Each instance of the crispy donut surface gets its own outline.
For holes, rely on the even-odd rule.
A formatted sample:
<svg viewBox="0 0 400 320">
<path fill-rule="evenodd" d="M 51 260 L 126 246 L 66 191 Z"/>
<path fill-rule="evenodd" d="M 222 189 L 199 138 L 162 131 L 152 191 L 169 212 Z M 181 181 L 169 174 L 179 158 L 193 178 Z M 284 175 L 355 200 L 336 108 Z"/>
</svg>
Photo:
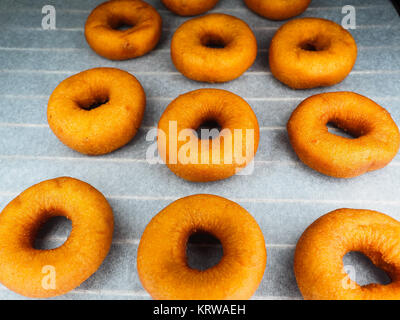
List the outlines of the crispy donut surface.
<svg viewBox="0 0 400 320">
<path fill-rule="evenodd" d="M 316 18 L 302 18 L 289 21 L 280 27 L 274 36 L 270 44 L 269 53 L 269 63 L 272 74 L 280 81 L 294 89 L 304 89 L 325 86 L 330 86 L 340 82 L 349 74 L 355 63 L 357 55 L 357 46 L 351 34 L 339 25 L 334 22 L 328 20 Z"/>
<path fill-rule="evenodd" d="M 259 139 L 259 128 L 257 119 L 251 107 L 240 97 L 228 91 L 217 89 L 199 89 L 181 95 L 170 103 L 161 117 L 158 126 L 158 148 L 160 156 L 165 163 L 176 175 L 187 180 L 199 182 L 213 181 L 227 178 L 238 172 L 253 160 L 258 147 Z M 212 139 L 201 139 L 195 132 L 202 124 L 209 121 L 215 121 L 221 128 L 218 135 Z"/>
<path fill-rule="evenodd" d="M 113 231 L 113 216 L 112 209 L 103 195 L 93 187 L 86 183 L 79 180 L 67 177 L 60 177 L 39 183 L 27 189 L 7 205 L 0 215 L 0 282 L 10 289 L 24 296 L 40 298 L 51 297 L 64 294 L 78 286 L 95 272 L 100 266 L 110 249 Z M 57 248 L 49 250 L 39 250 L 34 248 L 34 241 L 38 230 L 43 223 L 54 216 L 63 216 L 72 221 L 72 231 L 64 244 Z M 49 268 L 53 269 L 55 278 L 54 286 L 43 285 Z"/>
<path fill-rule="evenodd" d="M 263 235 L 257 223 L 249 213 L 236 203 L 221 197 L 210 195 L 200 194 L 182 198 L 172 203 L 155 216 L 147 226 L 141 238 L 138 250 L 137 265 L 139 276 L 143 286 L 154 299 L 249 299 L 258 287 L 263 276 L 266 263 L 266 250 Z M 220 240 L 223 248 L 223 257 L 217 265 L 203 271 L 190 268 L 187 264 L 186 249 L 188 238 L 194 233 L 200 231 L 210 233 Z"/>
<path fill-rule="evenodd" d="M 245 72 L 254 62 L 257 54 L 257 44 L 255 36 L 249 26 L 243 21 L 235 17 L 224 14 L 209 14 L 204 16 L 191 19 L 183 23 L 176 31 L 173 36 L 171 43 L 171 57 L 174 64 L 178 71 L 188 78 L 193 80 L 207 82 L 226 82 L 237 78 Z"/>
<path fill-rule="evenodd" d="M 299 240 L 296 247 L 294 265 L 295 276 L 300 290 L 305 299 L 314 300 L 361 300 L 400 299 L 400 223 L 387 215 L 375 211 L 356 209 L 338 209 L 319 218 L 307 228 Z M 351 251 L 358 251 L 364 254 L 378 267 L 385 271 L 393 281 L 389 285 L 372 284 L 361 286 L 351 280 L 343 269 L 343 256 Z"/>
<path fill-rule="evenodd" d="M 249 9 L 262 16 L 272 20 L 283 20 L 291 18 L 300 14 L 305 11 L 311 2 L 311 0 L 243 0 Z"/>
<path fill-rule="evenodd" d="M 219 0 L 193 0 L 189 1 L 185 0 L 161 0 L 162 2 L 168 9 L 176 14 L 183 16 L 192 16 L 201 14 L 210 10 L 217 4 Z"/>
<path fill-rule="evenodd" d="M 291 144 L 299 158 L 310 167 L 326 175 L 339 178 L 348 178 L 355 177 L 370 171 L 379 169 L 385 166 L 394 158 L 398 151 L 400 143 L 399 129 L 387 111 L 373 101 L 361 95 L 351 92 L 331 92 L 314 95 L 304 100 L 295 110 L 288 121 L 287 128 Z M 328 131 L 327 123 L 332 123 L 337 127 L 346 131 L 355 137 L 354 139 L 339 136 Z"/>
<path fill-rule="evenodd" d="M 98 54 L 106 58 L 113 60 L 123 60 L 141 56 L 152 50 L 158 44 L 162 30 L 162 20 L 160 15 L 152 6 L 141 0 L 115 0 L 105 2 L 96 7 L 91 13 L 88 18 L 85 25 L 85 36 L 88 43 L 93 50 Z M 127 29 L 123 30 L 118 29 L 123 26 L 131 26 Z"/>
<path fill-rule="evenodd" d="M 146 99 L 144 91 L 138 80 L 132 75 L 127 72 L 113 68 L 95 68 L 81 72 L 66 79 L 59 84 L 50 96 L 47 111 L 48 122 L 52 131 L 64 144 L 77 151 L 85 154 L 94 155 L 106 154 L 120 148 L 131 140 L 135 135 L 140 126 L 145 109 Z"/>
</svg>

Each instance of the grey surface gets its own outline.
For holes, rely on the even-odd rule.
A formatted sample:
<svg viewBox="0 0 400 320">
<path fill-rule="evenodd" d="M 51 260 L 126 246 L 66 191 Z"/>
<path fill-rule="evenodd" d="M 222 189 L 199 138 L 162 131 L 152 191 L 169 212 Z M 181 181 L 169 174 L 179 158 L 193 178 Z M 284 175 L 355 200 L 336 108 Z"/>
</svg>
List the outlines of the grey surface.
<svg viewBox="0 0 400 320">
<path fill-rule="evenodd" d="M 238 0 L 222 0 L 212 12 L 224 12 L 243 18 L 253 29 L 259 42 L 259 53 L 255 64 L 239 79 L 224 84 L 212 85 L 188 80 L 177 72 L 169 58 L 169 42 L 176 27 L 187 19 L 170 14 L 157 0 L 148 1 L 160 11 L 164 21 L 162 40 L 154 51 L 141 58 L 119 62 L 110 61 L 96 55 L 87 45 L 83 35 L 83 28 L 87 15 L 101 1 L 93 0 L 47 1 L 13 0 L 0 0 L 0 172 L 0 210 L 19 193 L 33 184 L 46 179 L 67 175 L 87 181 L 105 194 L 113 207 L 116 221 L 113 245 L 109 255 L 99 270 L 76 290 L 56 299 L 149 299 L 140 283 L 136 271 L 136 251 L 141 234 L 151 218 L 174 199 L 197 193 L 213 193 L 237 201 L 253 215 L 260 225 L 266 240 L 268 260 L 264 277 L 254 299 L 301 299 L 292 270 L 294 247 L 303 230 L 318 217 L 332 210 L 343 207 L 376 209 L 400 220 L 400 161 L 398 155 L 387 168 L 349 180 L 342 180 L 323 176 L 300 163 L 289 144 L 285 128 L 288 117 L 301 100 L 315 93 L 343 90 L 353 91 L 366 95 L 388 109 L 396 122 L 400 123 L 400 20 L 389 0 L 350 0 L 346 1 L 314 0 L 303 16 L 325 17 L 340 23 L 342 6 L 346 4 L 356 5 L 358 29 L 351 31 L 357 42 L 359 51 L 358 59 L 353 71 L 345 81 L 333 87 L 298 91 L 288 89 L 271 76 L 267 61 L 269 41 L 282 22 L 273 22 L 253 14 Z M 145 152 L 151 142 L 145 141 L 146 134 L 157 122 L 168 103 L 179 94 L 195 89 L 206 87 L 224 88 L 244 97 L 256 112 L 261 128 L 261 139 L 252 175 L 235 177 L 219 182 L 196 184 L 179 179 L 163 165 L 149 165 L 145 159 Z M 132 72 L 144 86 L 148 100 L 143 126 L 136 137 L 125 147 L 109 155 L 98 157 L 87 157 L 70 150 L 59 142 L 47 126 L 46 109 L 48 96 L 61 80 L 77 72 L 97 66 L 112 66 Z M 357 280 L 360 284 L 385 281 L 385 277 L 370 266 L 362 255 L 351 253 L 344 258 L 345 265 L 356 265 Z M 68 234 L 68 225 L 60 221 L 43 233 L 42 247 L 51 247 L 63 242 Z M 54 4 L 57 11 L 57 31 L 45 31 L 41 29 L 41 7 L 46 4 Z M 17 299 L 22 297 L 0 286 L 0 299 Z M 216 258 L 216 248 L 212 246 L 202 253 Z"/>
</svg>

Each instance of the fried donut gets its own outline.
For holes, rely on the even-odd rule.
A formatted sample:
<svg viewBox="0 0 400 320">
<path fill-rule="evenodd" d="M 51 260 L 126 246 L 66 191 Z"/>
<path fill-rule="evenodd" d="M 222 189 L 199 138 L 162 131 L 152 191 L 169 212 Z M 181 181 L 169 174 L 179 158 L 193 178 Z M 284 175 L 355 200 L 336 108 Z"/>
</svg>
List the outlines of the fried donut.
<svg viewBox="0 0 400 320">
<path fill-rule="evenodd" d="M 289 21 L 280 27 L 272 39 L 269 50 L 269 61 L 270 69 L 275 78 L 294 89 L 304 89 L 325 86 L 330 86 L 341 82 L 351 71 L 355 63 L 357 55 L 357 47 L 353 38 L 350 33 L 339 25 L 331 21 L 317 18 L 303 18 Z"/>
<path fill-rule="evenodd" d="M 249 9 L 262 16 L 272 20 L 283 20 L 291 18 L 300 14 L 305 11 L 311 2 L 311 0 L 254 0 L 243 0 Z"/>
<path fill-rule="evenodd" d="M 201 14 L 210 10 L 217 4 L 219 0 L 194 0 L 189 1 L 185 0 L 161 0 L 164 5 L 171 11 L 178 15 L 185 16 L 192 16 Z"/>
<path fill-rule="evenodd" d="M 290 141 L 294 150 L 302 162 L 323 174 L 339 178 L 349 178 L 358 176 L 367 172 L 383 168 L 394 158 L 398 151 L 400 143 L 399 129 L 387 111 L 373 101 L 361 95 L 351 92 L 331 92 L 314 95 L 308 98 L 299 105 L 292 114 L 288 122 L 287 127 Z M 339 136 L 329 132 L 327 126 L 328 122 L 356 137 L 353 139 Z"/>
<path fill-rule="evenodd" d="M 297 243 L 294 262 L 294 270 L 298 286 L 304 298 L 310 300 L 361 300 L 400 299 L 400 223 L 394 219 L 384 214 L 375 211 L 355 209 L 338 209 L 319 218 L 307 228 Z M 343 256 L 352 251 L 358 251 L 364 254 L 378 267 L 385 271 L 393 281 L 389 285 L 372 284 L 361 286 L 351 280 L 346 274 L 343 268 Z"/>
<path fill-rule="evenodd" d="M 218 196 L 199 194 L 179 199 L 165 208 L 153 218 L 144 231 L 140 241 L 137 257 L 137 269 L 141 283 L 154 299 L 200 300 L 231 299 L 249 299 L 257 289 L 262 279 L 266 264 L 266 250 L 263 235 L 256 221 L 246 210 L 234 202 Z M 193 269 L 188 266 L 186 255 L 186 247 L 189 237 L 196 232 L 202 232 L 211 234 L 221 241 L 223 249 L 223 257 L 217 265 L 203 271 Z"/>
<path fill-rule="evenodd" d="M 106 58 L 113 60 L 123 60 L 141 56 L 152 50 L 158 43 L 161 35 L 162 27 L 162 20 L 160 15 L 152 6 L 141 0 L 115 0 L 102 3 L 93 10 L 87 19 L 85 26 L 85 37 L 90 47 L 98 54 Z M 126 25 L 131 26 L 130 28 L 123 30 L 118 29 Z"/>
<path fill-rule="evenodd" d="M 106 154 L 123 146 L 133 138 L 139 128 L 144 112 L 146 101 L 144 90 L 138 80 L 132 75 L 122 70 L 111 68 L 95 68 L 81 72 L 66 79 L 59 84 L 50 96 L 47 111 L 48 124 L 54 133 L 64 144 L 77 151 L 85 154 L 94 155 Z"/>
<path fill-rule="evenodd" d="M 259 128 L 257 119 L 251 107 L 240 97 L 228 91 L 217 89 L 199 89 L 179 96 L 169 104 L 160 119 L 158 126 L 158 148 L 160 157 L 173 172 L 180 177 L 190 181 L 203 182 L 224 179 L 233 175 L 246 166 L 254 157 L 258 147 L 259 139 Z M 221 129 L 218 135 L 211 140 L 204 136 L 199 138 L 195 132 L 203 123 L 216 122 Z"/>
<path fill-rule="evenodd" d="M 237 78 L 241 75 L 252 65 L 255 60 L 257 52 L 257 44 L 255 36 L 247 24 L 243 21 L 235 17 L 224 14 L 209 14 L 204 16 L 188 20 L 179 27 L 174 34 L 171 43 L 171 57 L 174 64 L 178 71 L 188 78 L 193 80 L 207 82 L 226 82 Z"/>
<path fill-rule="evenodd" d="M 99 267 L 107 255 L 111 245 L 113 229 L 113 214 L 110 206 L 102 194 L 92 186 L 79 180 L 67 177 L 62 177 L 45 181 L 28 188 L 6 206 L 0 215 L 0 282 L 12 291 L 28 297 L 45 298 L 64 294 L 78 286 L 92 275 Z M 49 250 L 34 249 L 34 242 L 38 229 L 49 219 L 57 216 L 64 216 L 72 221 L 72 231 L 64 244 L 57 248 Z M 49 285 L 46 280 L 49 270 L 53 271 L 54 283 Z"/>
</svg>

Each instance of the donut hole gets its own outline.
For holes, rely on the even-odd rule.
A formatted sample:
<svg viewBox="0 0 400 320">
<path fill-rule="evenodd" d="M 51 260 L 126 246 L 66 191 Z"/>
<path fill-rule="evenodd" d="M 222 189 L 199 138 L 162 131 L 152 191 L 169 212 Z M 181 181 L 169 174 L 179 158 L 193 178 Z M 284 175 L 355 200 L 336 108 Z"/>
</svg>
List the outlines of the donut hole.
<svg viewBox="0 0 400 320">
<path fill-rule="evenodd" d="M 309 51 L 318 51 L 315 45 L 311 43 L 307 42 L 300 45 L 300 46 L 302 50 Z"/>
<path fill-rule="evenodd" d="M 201 139 L 207 140 L 208 139 L 213 139 L 218 137 L 222 129 L 222 126 L 216 120 L 212 119 L 207 119 L 203 121 L 202 121 L 200 125 L 198 126 L 196 130 L 197 136 Z"/>
<path fill-rule="evenodd" d="M 227 41 L 220 36 L 215 34 L 205 34 L 201 39 L 201 44 L 206 47 L 209 48 L 218 49 L 222 49 L 226 47 L 228 43 L 227 42 Z"/>
<path fill-rule="evenodd" d="M 135 27 L 136 23 L 135 22 L 130 20 L 117 17 L 118 18 L 111 19 L 109 22 L 111 29 L 118 31 L 125 31 Z"/>
<path fill-rule="evenodd" d="M 87 107 L 84 108 L 84 109 L 89 111 L 97 108 L 107 103 L 108 101 L 109 103 L 109 99 L 104 99 L 106 100 L 96 101 Z"/>
<path fill-rule="evenodd" d="M 78 106 L 82 109 L 88 111 L 90 111 L 100 107 L 105 104 L 109 102 L 109 97 L 106 95 L 103 95 L 95 97 L 89 101 L 78 101 Z"/>
<path fill-rule="evenodd" d="M 320 37 L 320 38 L 311 39 L 301 42 L 299 45 L 300 48 L 305 51 L 311 51 L 315 52 L 327 50 L 328 49 L 330 45 L 330 41 L 324 38 Z"/>
<path fill-rule="evenodd" d="M 338 135 L 350 139 L 355 139 L 360 137 L 366 134 L 372 130 L 368 124 L 361 119 L 353 119 L 349 118 L 334 118 L 329 120 L 326 124 L 329 132 L 333 134 Z"/>
<path fill-rule="evenodd" d="M 223 248 L 221 242 L 215 236 L 210 233 L 202 231 L 198 231 L 191 234 L 188 239 L 186 245 L 186 252 L 187 264 L 189 268 L 198 270 L 203 271 L 213 267 L 219 263 L 222 258 L 223 254 Z"/>
<path fill-rule="evenodd" d="M 370 284 L 375 284 L 386 285 L 391 283 L 391 279 L 387 273 L 383 270 L 379 268 L 365 255 L 361 252 L 357 251 L 349 251 L 343 258 L 343 263 L 345 271 L 349 276 L 350 279 L 354 281 L 361 286 L 366 286 Z"/>
<path fill-rule="evenodd" d="M 45 250 L 54 249 L 59 247 L 63 245 L 68 238 L 72 229 L 72 222 L 67 218 L 63 216 L 55 216 L 44 220 L 39 226 L 37 230 L 34 238 L 33 245 L 34 249 L 41 250 Z"/>
<path fill-rule="evenodd" d="M 355 139 L 359 137 L 359 135 L 357 135 L 350 133 L 347 129 L 338 127 L 335 123 L 331 122 L 330 121 L 327 125 L 328 131 L 333 134 L 336 135 L 346 138 L 351 139 Z"/>
<path fill-rule="evenodd" d="M 121 23 L 114 28 L 113 28 L 114 30 L 123 31 L 130 29 L 134 27 L 132 24 L 128 24 L 121 22 L 123 23 Z"/>
</svg>

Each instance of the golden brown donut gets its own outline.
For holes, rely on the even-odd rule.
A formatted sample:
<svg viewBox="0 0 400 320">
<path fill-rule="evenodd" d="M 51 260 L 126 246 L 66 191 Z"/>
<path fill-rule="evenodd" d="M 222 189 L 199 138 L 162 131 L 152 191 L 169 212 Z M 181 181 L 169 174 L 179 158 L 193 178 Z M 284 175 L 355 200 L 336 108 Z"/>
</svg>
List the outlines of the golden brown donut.
<svg viewBox="0 0 400 320">
<path fill-rule="evenodd" d="M 262 16 L 272 20 L 283 20 L 291 18 L 300 14 L 305 11 L 311 2 L 311 0 L 243 0 L 249 9 Z"/>
<path fill-rule="evenodd" d="M 298 286 L 304 298 L 310 300 L 400 300 L 400 223 L 394 219 L 384 214 L 375 211 L 355 209 L 338 209 L 319 218 L 307 228 L 297 243 L 294 262 L 294 270 Z M 343 256 L 352 251 L 358 251 L 364 254 L 378 267 L 385 271 L 393 281 L 388 285 L 372 284 L 361 286 L 350 279 L 343 269 Z"/>
<path fill-rule="evenodd" d="M 162 2 L 168 9 L 176 14 L 183 16 L 192 16 L 201 14 L 210 10 L 217 4 L 219 0 L 189 0 L 191 1 L 185 0 L 161 0 Z"/>
<path fill-rule="evenodd" d="M 78 286 L 92 275 L 99 267 L 107 255 L 111 245 L 113 230 L 113 214 L 110 206 L 102 194 L 92 186 L 79 180 L 67 177 L 62 177 L 45 181 L 28 188 L 6 206 L 0 215 L 0 282 L 9 289 L 24 296 L 40 298 L 51 297 L 64 294 Z M 64 244 L 57 248 L 49 250 L 39 250 L 34 248 L 34 242 L 37 232 L 43 223 L 54 216 L 63 216 L 72 221 L 72 231 Z M 50 276 L 51 271 L 55 277 L 54 282 L 46 280 L 46 276 Z"/>
<path fill-rule="evenodd" d="M 113 60 L 123 60 L 141 56 L 152 50 L 157 44 L 160 38 L 162 29 L 162 20 L 160 15 L 152 6 L 141 0 L 115 0 L 102 3 L 93 10 L 86 21 L 85 28 L 85 36 L 88 43 L 93 50 L 98 54 L 106 58 Z M 123 31 L 118 29 L 126 25 L 131 27 Z"/>
<path fill-rule="evenodd" d="M 266 264 L 266 250 L 263 235 L 257 223 L 249 213 L 235 202 L 214 195 L 198 194 L 179 199 L 168 206 L 155 216 L 147 226 L 141 238 L 138 250 L 137 261 L 137 269 L 141 283 L 154 299 L 210 300 L 223 299 L 249 299 L 257 289 L 263 276 Z M 189 237 L 195 232 L 202 232 L 211 234 L 221 241 L 223 249 L 223 257 L 217 265 L 203 271 L 190 268 L 187 263 L 186 254 L 186 245 Z"/>
<path fill-rule="evenodd" d="M 332 92 L 314 95 L 303 101 L 295 110 L 288 121 L 287 128 L 291 144 L 298 157 L 308 166 L 326 175 L 339 178 L 350 178 L 384 167 L 394 158 L 398 151 L 400 143 L 399 129 L 387 111 L 373 101 L 361 95 L 351 92 Z M 327 126 L 328 122 L 349 133 L 356 138 L 353 139 L 339 136 L 329 132 Z"/>
<path fill-rule="evenodd" d="M 304 89 L 325 86 L 330 86 L 339 83 L 350 73 L 355 63 L 357 55 L 357 47 L 353 38 L 350 33 L 339 25 L 331 21 L 317 18 L 303 18 L 291 20 L 280 27 L 272 39 L 269 50 L 269 59 L 270 69 L 275 78 L 294 89 Z"/>
<path fill-rule="evenodd" d="M 233 175 L 245 167 L 254 157 L 258 147 L 259 139 L 259 128 L 257 119 L 251 107 L 240 97 L 228 91 L 217 89 L 199 89 L 179 96 L 169 104 L 160 119 L 158 126 L 158 149 L 161 158 L 171 170 L 180 177 L 190 181 L 203 182 L 224 179 Z M 213 121 L 217 122 L 221 129 L 219 135 L 210 140 L 199 137 L 195 132 L 202 124 Z"/>
<path fill-rule="evenodd" d="M 48 122 L 52 131 L 64 144 L 77 151 L 85 154 L 94 155 L 106 154 L 123 146 L 133 138 L 139 128 L 144 112 L 146 101 L 144 90 L 138 80 L 132 75 L 122 70 L 111 68 L 95 68 L 81 72 L 66 79 L 59 84 L 50 96 L 47 111 Z"/>
<path fill-rule="evenodd" d="M 255 36 L 248 25 L 243 21 L 235 17 L 224 14 L 209 14 L 204 16 L 188 20 L 179 27 L 174 34 L 171 43 L 171 57 L 174 64 L 178 71 L 188 78 L 193 80 L 207 82 L 226 82 L 237 78 L 245 72 L 253 63 L 256 57 L 257 51 L 257 44 Z"/>
</svg>

